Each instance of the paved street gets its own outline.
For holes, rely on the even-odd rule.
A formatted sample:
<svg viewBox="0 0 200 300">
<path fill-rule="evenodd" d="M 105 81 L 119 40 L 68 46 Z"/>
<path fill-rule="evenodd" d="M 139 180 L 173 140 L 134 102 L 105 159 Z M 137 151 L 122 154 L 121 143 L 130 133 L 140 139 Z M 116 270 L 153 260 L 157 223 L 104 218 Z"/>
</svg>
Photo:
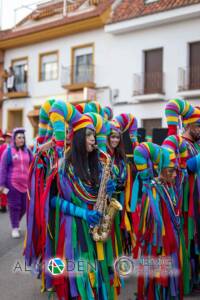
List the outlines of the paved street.
<svg viewBox="0 0 200 300">
<path fill-rule="evenodd" d="M 16 268 L 16 270 L 20 271 L 19 263 L 24 270 L 24 262 L 22 254 L 23 248 L 23 238 L 15 240 L 11 238 L 10 231 L 10 226 L 8 218 L 8 213 L 4 214 L 0 213 L 0 293 L 0 300 L 47 300 L 48 298 L 46 294 L 40 294 L 40 281 L 33 277 L 28 270 L 25 272 L 13 272 L 13 269 Z M 127 281 L 126 289 L 123 290 L 122 294 L 118 300 L 133 300 L 134 298 L 132 290 L 133 285 L 135 291 L 135 279 L 130 277 Z M 25 218 L 21 224 L 22 230 L 22 235 L 24 238 L 25 230 Z M 193 299 L 198 299 L 198 297 L 188 297 L 184 299 L 190 300 Z M 56 300 L 56 297 L 53 298 Z"/>
</svg>

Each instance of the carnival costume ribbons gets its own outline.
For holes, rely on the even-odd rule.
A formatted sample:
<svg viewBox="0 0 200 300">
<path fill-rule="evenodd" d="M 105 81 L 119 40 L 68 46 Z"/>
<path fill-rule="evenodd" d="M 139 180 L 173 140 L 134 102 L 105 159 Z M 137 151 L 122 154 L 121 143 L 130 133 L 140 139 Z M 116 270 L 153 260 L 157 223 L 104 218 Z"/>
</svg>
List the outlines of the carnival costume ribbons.
<svg viewBox="0 0 200 300">
<path fill-rule="evenodd" d="M 180 224 L 180 218 L 174 207 L 176 194 L 172 186 L 159 182 L 159 176 L 163 169 L 168 168 L 174 168 L 176 164 L 176 159 L 174 151 L 151 143 L 143 143 L 135 148 L 134 155 L 134 161 L 139 172 L 138 175 L 142 180 L 141 212 L 140 219 L 139 228 L 137 233 L 136 246 L 133 251 L 134 257 L 137 257 L 140 249 L 142 257 L 166 258 L 171 259 L 172 267 L 175 271 L 174 275 L 168 273 L 163 276 L 162 271 L 152 274 L 145 273 L 138 278 L 138 299 L 155 299 L 155 293 L 158 299 L 169 299 L 174 297 L 178 299 L 182 299 L 181 279 L 176 273 L 180 270 L 179 248 L 180 240 L 179 232 Z M 132 210 L 136 208 L 137 197 L 133 197 Z M 134 194 L 135 191 L 133 186 Z"/>
</svg>

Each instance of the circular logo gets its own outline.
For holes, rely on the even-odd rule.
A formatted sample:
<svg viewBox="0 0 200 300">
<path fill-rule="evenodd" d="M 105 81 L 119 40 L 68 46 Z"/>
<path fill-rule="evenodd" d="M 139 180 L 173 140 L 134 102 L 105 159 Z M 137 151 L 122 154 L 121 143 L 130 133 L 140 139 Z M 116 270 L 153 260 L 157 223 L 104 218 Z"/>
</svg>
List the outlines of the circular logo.
<svg viewBox="0 0 200 300">
<path fill-rule="evenodd" d="M 132 259 L 128 257 L 122 256 L 124 257 L 121 257 L 115 261 L 115 270 L 120 276 L 125 277 L 133 273 L 133 268 L 134 270 Z"/>
<path fill-rule="evenodd" d="M 59 275 L 63 273 L 64 271 L 65 265 L 63 261 L 59 258 L 54 258 L 50 260 L 48 264 L 48 268 L 49 272 L 53 275 Z"/>
</svg>

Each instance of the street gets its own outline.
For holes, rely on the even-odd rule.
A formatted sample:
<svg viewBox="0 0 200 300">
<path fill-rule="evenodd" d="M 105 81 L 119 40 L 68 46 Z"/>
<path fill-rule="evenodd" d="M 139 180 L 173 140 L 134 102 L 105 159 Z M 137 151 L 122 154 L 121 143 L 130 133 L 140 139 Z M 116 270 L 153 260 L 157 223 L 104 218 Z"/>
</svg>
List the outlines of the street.
<svg viewBox="0 0 200 300">
<path fill-rule="evenodd" d="M 0 282 L 0 292 L 1 290 L 0 299 L 3 300 L 9 300 L 13 299 L 18 300 L 41 300 L 48 299 L 47 294 L 40 294 L 40 280 L 36 279 L 31 273 L 24 265 L 24 261 L 22 253 L 23 251 L 23 243 L 25 232 L 25 217 L 21 223 L 22 231 L 21 229 L 22 238 L 18 239 L 12 239 L 10 232 L 10 225 L 8 217 L 8 213 L 2 214 L 1 212 L 0 217 Z M 126 288 L 122 290 L 122 293 L 118 300 L 131 300 L 135 299 L 134 294 L 136 290 L 136 278 L 128 278 L 126 284 Z M 187 300 L 198 299 L 198 296 L 194 297 L 186 297 Z M 56 300 L 56 296 L 54 296 L 53 300 Z M 133 285 L 134 287 L 134 293 L 133 290 Z"/>
</svg>

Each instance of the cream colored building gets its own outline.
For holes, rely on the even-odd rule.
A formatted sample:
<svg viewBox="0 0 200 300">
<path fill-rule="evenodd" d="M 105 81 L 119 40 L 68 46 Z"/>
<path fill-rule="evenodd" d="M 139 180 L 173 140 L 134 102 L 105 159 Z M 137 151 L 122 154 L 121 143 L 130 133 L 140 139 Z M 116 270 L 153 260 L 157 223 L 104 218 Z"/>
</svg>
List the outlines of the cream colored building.
<svg viewBox="0 0 200 300">
<path fill-rule="evenodd" d="M 199 105 L 200 89 L 200 48 L 200 1 L 181 1 L 173 7 L 170 1 L 138 1 L 138 10 L 131 6 L 130 1 L 93 0 L 87 1 L 80 0 L 68 6 L 66 16 L 63 16 L 63 1 L 51 1 L 40 6 L 32 13 L 11 30 L 0 32 L 0 72 L 12 66 L 16 75 L 15 88 L 9 92 L 5 90 L 1 100 L 2 108 L 2 124 L 3 130 L 12 128 L 16 126 L 25 126 L 29 143 L 37 133 L 39 107 L 47 98 L 65 99 L 72 102 L 87 101 L 95 99 L 103 105 L 112 105 L 115 114 L 123 112 L 131 112 L 137 117 L 139 125 L 148 128 L 165 126 L 164 107 L 167 99 L 174 97 L 181 97 L 189 99 L 193 103 Z M 160 3 L 155 7 L 155 2 Z"/>
</svg>

